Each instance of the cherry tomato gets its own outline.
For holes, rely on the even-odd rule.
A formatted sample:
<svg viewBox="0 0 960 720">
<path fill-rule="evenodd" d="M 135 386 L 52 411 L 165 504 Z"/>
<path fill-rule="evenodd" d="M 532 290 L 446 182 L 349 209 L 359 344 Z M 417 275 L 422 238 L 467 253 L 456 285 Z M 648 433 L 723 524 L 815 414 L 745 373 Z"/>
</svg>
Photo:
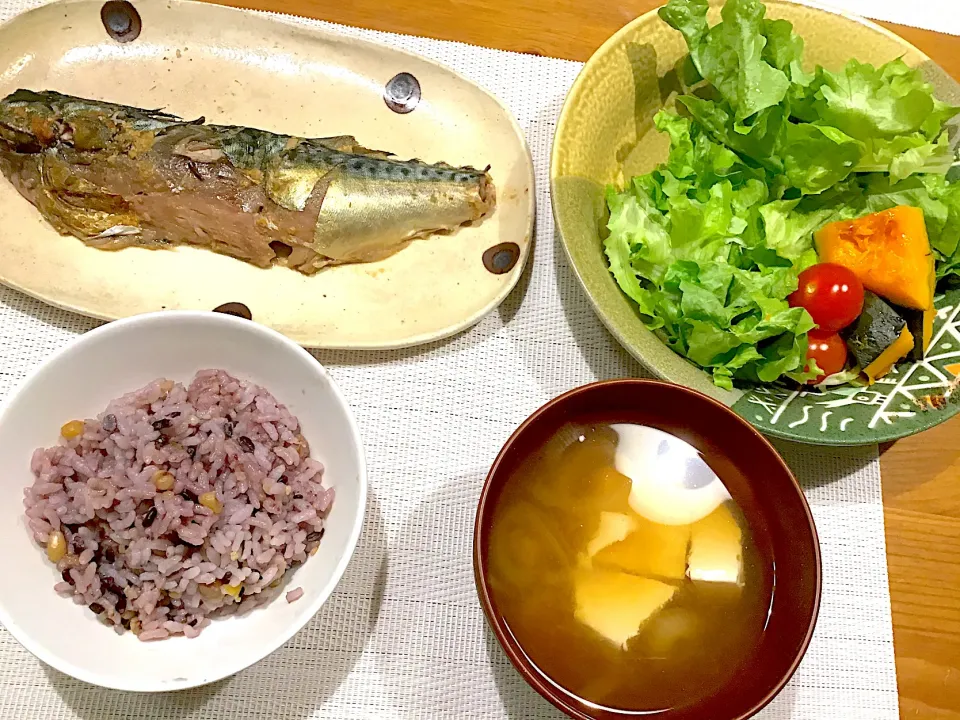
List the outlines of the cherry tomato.
<svg viewBox="0 0 960 720">
<path fill-rule="evenodd" d="M 844 340 L 836 333 L 825 334 L 812 330 L 808 335 L 808 344 L 807 357 L 816 361 L 818 367 L 822 370 L 824 374 L 809 382 L 809 384 L 817 384 L 823 381 L 825 377 L 842 371 L 846 364 L 848 351 Z"/>
<path fill-rule="evenodd" d="M 863 285 L 853 272 L 844 266 L 831 263 L 822 263 L 812 266 L 800 273 L 798 289 L 788 297 L 791 307 L 803 307 L 809 312 L 821 333 L 834 333 L 850 325 L 860 314 L 862 310 L 864 295 Z"/>
</svg>

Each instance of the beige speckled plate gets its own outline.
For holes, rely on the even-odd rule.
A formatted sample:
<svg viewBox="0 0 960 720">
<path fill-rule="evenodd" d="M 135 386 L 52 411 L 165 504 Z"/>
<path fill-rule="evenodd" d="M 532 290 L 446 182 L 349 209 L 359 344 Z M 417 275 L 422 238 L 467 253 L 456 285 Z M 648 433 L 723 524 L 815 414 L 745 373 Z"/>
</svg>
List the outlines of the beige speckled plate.
<svg viewBox="0 0 960 720">
<path fill-rule="evenodd" d="M 495 214 L 476 227 L 415 242 L 385 261 L 329 269 L 309 278 L 283 268 L 264 270 L 203 250 L 184 248 L 164 252 L 131 248 L 113 254 L 88 248 L 76 239 L 58 236 L 4 178 L 0 177 L 0 282 L 61 307 L 106 320 L 162 309 L 211 309 L 225 302 L 244 302 L 257 320 L 308 346 L 347 348 L 403 347 L 439 339 L 470 326 L 499 304 L 517 282 L 530 247 L 534 214 L 533 169 L 523 135 L 508 111 L 496 99 L 461 76 L 433 62 L 394 49 L 219 6 L 173 0 L 136 2 L 143 30 L 135 41 L 123 45 L 108 37 L 100 17 L 101 3 L 84 1 L 51 4 L 17 17 L 0 28 L 0 97 L 20 87 L 51 90 L 142 107 L 161 108 L 185 117 L 205 116 L 209 122 L 246 125 L 302 136 L 355 135 L 361 144 L 407 157 L 492 168 L 499 203 Z M 399 72 L 412 73 L 420 82 L 423 98 L 413 113 L 394 114 L 382 100 L 384 85 Z M 507 273 L 496 275 L 484 269 L 483 251 L 505 241 L 520 246 L 520 261 Z"/>
<path fill-rule="evenodd" d="M 551 165 L 552 202 L 557 227 L 570 261 L 598 315 L 624 347 L 661 378 L 699 390 L 724 402 L 767 434 L 808 443 L 839 445 L 858 445 L 897 439 L 942 422 L 960 410 L 960 341 L 960 290 L 939 298 L 934 342 L 925 361 L 903 365 L 865 393 L 842 387 L 824 394 L 791 391 L 775 387 L 729 392 L 717 388 L 705 372 L 669 349 L 643 325 L 632 301 L 622 293 L 610 274 L 599 236 L 606 222 L 603 189 L 609 183 L 622 187 L 631 176 L 648 172 L 667 157 L 669 140 L 653 128 L 653 115 L 664 106 L 671 106 L 678 86 L 671 70 L 688 51 L 681 35 L 662 21 L 655 11 L 634 20 L 607 41 L 588 62 L 569 93 L 557 127 Z M 868 21 L 780 0 L 765 0 L 767 17 L 788 19 L 805 42 L 805 62 L 837 70 L 851 57 L 877 65 L 901 56 L 910 66 L 919 67 L 942 100 L 960 105 L 960 85 L 927 57 L 904 40 Z M 930 410 L 925 396 L 946 395 L 954 400 L 938 410 Z M 712 0 L 711 24 L 719 22 L 719 0 Z"/>
</svg>

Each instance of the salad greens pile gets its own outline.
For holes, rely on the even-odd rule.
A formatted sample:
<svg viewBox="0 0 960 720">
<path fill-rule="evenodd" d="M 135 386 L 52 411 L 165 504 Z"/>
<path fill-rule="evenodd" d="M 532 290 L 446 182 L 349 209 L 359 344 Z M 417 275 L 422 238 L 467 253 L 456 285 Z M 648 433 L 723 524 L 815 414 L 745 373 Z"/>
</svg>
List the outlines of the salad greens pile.
<svg viewBox="0 0 960 720">
<path fill-rule="evenodd" d="M 690 50 L 680 74 L 685 80 L 684 93 L 677 98 L 677 112 L 662 110 L 655 118 L 656 128 L 670 137 L 669 159 L 650 174 L 634 178 L 622 192 L 608 188 L 609 235 L 604 244 L 612 273 L 624 293 L 636 302 L 643 319 L 671 348 L 708 370 L 719 387 L 731 388 L 734 380 L 768 383 L 786 377 L 802 383 L 821 374 L 815 364 L 806 360 L 807 332 L 816 326 L 804 308 L 790 308 L 786 297 L 797 288 L 798 272 L 817 262 L 812 233 L 828 222 L 853 218 L 904 204 L 922 208 L 940 279 L 960 275 L 960 183 L 951 185 L 946 176 L 955 158 L 944 126 L 960 109 L 938 101 L 919 72 L 898 59 L 877 68 L 851 59 L 841 72 L 803 70 L 803 42 L 787 21 L 766 19 L 760 0 L 728 0 L 722 11 L 722 22 L 710 28 L 707 19 L 708 0 L 671 0 L 659 16 L 683 35 Z"/>
</svg>

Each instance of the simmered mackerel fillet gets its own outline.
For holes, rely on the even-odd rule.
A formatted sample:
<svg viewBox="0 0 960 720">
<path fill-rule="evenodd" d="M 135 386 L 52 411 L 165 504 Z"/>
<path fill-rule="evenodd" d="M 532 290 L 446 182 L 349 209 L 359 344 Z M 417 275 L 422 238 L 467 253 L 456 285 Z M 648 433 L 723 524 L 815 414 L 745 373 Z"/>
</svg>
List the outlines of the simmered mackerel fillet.
<svg viewBox="0 0 960 720">
<path fill-rule="evenodd" d="M 309 275 L 328 265 L 371 261 L 391 255 L 412 239 L 453 231 L 493 212 L 496 194 L 489 173 L 471 168 L 393 159 L 389 153 L 365 149 L 351 136 L 305 139 L 242 127 L 207 125 L 203 118 L 190 122 L 166 113 L 70 97 L 52 92 L 17 91 L 0 102 L 0 170 L 61 234 L 76 236 L 92 247 L 111 251 L 131 246 L 161 248 L 181 244 L 202 247 L 264 267 L 279 263 Z"/>
</svg>

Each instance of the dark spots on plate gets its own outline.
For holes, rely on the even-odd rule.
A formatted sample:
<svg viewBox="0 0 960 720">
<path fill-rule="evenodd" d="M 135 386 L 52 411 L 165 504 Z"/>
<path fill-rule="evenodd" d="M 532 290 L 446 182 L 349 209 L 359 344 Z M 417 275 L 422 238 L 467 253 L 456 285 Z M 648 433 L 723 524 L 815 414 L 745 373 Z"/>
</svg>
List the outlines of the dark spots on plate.
<svg viewBox="0 0 960 720">
<path fill-rule="evenodd" d="M 109 433 L 113 433 L 117 431 L 118 425 L 117 417 L 113 414 L 107 414 L 103 419 L 102 424 L 102 428 L 105 432 Z"/>
<path fill-rule="evenodd" d="M 142 19 L 138 12 L 132 4 L 126 0 L 110 0 L 101 7 L 100 17 L 106 32 L 115 40 L 121 43 L 132 42 L 139 37 L 142 27 Z"/>
<path fill-rule="evenodd" d="M 238 445 L 243 452 L 250 453 L 254 452 L 255 448 L 254 442 L 250 438 L 245 436 L 240 436 L 237 441 Z"/>
<path fill-rule="evenodd" d="M 98 615 L 104 614 L 105 610 L 104 606 L 98 603 L 94 602 L 89 605 L 89 609 L 95 614 Z"/>
<path fill-rule="evenodd" d="M 510 242 L 506 242 L 490 247 L 482 254 L 482 260 L 485 268 L 490 272 L 494 274 L 505 274 L 514 268 L 520 257 L 520 248 L 516 243 Z"/>
<path fill-rule="evenodd" d="M 213 312 L 236 316 L 248 320 L 252 320 L 252 314 L 250 310 L 245 304 L 237 302 L 229 302 L 214 308 Z"/>
<path fill-rule="evenodd" d="M 420 102 L 421 96 L 421 88 L 417 79 L 410 73 L 403 72 L 394 76 L 385 86 L 383 98 L 388 108 L 399 114 L 406 114 L 412 112 Z"/>
<path fill-rule="evenodd" d="M 151 506 L 144 516 L 142 521 L 142 525 L 144 528 L 148 528 L 154 523 L 156 519 L 158 514 L 157 510 L 155 506 Z"/>
</svg>

